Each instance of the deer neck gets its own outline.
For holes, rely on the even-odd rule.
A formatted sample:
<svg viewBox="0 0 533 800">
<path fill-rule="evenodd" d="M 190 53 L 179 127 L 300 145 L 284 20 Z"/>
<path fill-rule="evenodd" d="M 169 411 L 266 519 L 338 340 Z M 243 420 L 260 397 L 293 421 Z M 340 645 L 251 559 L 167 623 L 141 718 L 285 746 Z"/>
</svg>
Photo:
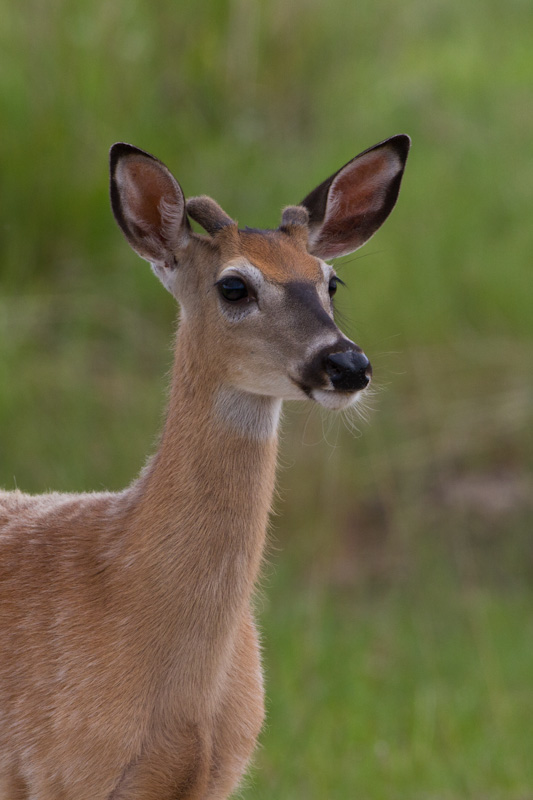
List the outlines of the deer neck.
<svg viewBox="0 0 533 800">
<path fill-rule="evenodd" d="M 221 638 L 227 636 L 249 602 L 260 564 L 274 486 L 277 444 L 277 426 L 281 404 L 280 400 L 238 392 L 225 385 L 208 366 L 202 371 L 203 360 L 194 344 L 194 338 L 183 324 L 178 334 L 168 413 L 159 450 L 137 484 L 136 523 L 136 546 L 140 548 L 144 574 L 150 573 L 149 592 L 159 596 L 165 625 L 175 618 L 181 642 L 191 637 L 197 646 L 201 639 L 214 651 Z M 194 631 L 184 632 L 184 618 L 194 620 Z"/>
</svg>

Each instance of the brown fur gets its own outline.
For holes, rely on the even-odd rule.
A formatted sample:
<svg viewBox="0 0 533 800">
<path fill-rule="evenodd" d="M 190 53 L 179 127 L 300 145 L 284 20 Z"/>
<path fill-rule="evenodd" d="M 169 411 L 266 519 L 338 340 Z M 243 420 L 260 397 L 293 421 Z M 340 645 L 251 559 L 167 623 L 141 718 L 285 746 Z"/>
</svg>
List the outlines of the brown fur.
<svg viewBox="0 0 533 800">
<path fill-rule="evenodd" d="M 276 232 L 246 232 L 240 232 L 241 251 L 248 260 L 260 269 L 267 279 L 275 283 L 285 283 L 291 280 L 308 280 L 314 283 L 322 278 L 322 271 L 316 258 L 310 255 L 305 248 L 301 238 L 289 235 L 281 236 Z"/>
<path fill-rule="evenodd" d="M 129 145 L 117 144 L 111 149 L 111 200 L 117 221 L 134 250 L 150 261 L 155 272 L 182 305 L 167 418 L 158 451 L 137 481 L 120 493 L 26 495 L 18 491 L 0 493 L 0 800 L 223 800 L 235 789 L 246 767 L 263 721 L 263 690 L 257 634 L 252 614 L 252 595 L 259 570 L 275 476 L 278 419 L 281 399 L 313 397 L 329 407 L 342 407 L 354 401 L 357 391 L 336 390 L 321 364 L 335 351 L 361 353 L 334 325 L 328 287 L 331 271 L 307 250 L 306 211 L 286 211 L 283 231 L 240 231 L 213 201 L 200 200 L 198 207 L 214 237 L 191 233 L 181 188 L 163 163 Z M 231 305 L 218 291 L 219 276 L 237 271 L 255 286 L 244 304 Z M 300 386 L 308 362 L 315 363 L 316 386 Z M 321 253 L 328 246 L 319 228 Z M 336 222 L 329 211 L 324 225 Z"/>
<path fill-rule="evenodd" d="M 276 440 L 259 443 L 231 436 L 210 418 L 210 396 L 217 378 L 207 380 L 194 372 L 195 347 L 190 358 L 185 355 L 187 336 L 184 330 L 178 338 L 175 377 L 168 417 L 158 454 L 134 486 L 120 494 L 26 496 L 0 493 L 0 508 L 13 511 L 1 537 L 0 599 L 2 640 L 0 695 L 0 797 L 11 800 L 14 784 L 21 799 L 62 797 L 83 800 L 135 798 L 223 798 L 237 782 L 253 748 L 263 717 L 262 689 L 256 633 L 248 610 L 261 555 L 274 477 Z M 186 393 L 195 395 L 196 405 L 188 408 L 181 383 L 184 371 L 189 379 Z M 219 452 L 225 452 L 224 468 L 220 469 Z"/>
</svg>

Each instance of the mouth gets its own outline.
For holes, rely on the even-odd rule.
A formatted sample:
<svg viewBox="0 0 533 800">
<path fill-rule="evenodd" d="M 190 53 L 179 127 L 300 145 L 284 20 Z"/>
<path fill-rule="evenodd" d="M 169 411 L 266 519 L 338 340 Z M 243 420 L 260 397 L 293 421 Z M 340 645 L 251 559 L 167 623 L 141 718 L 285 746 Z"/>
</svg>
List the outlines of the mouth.
<svg viewBox="0 0 533 800">
<path fill-rule="evenodd" d="M 312 388 L 292 378 L 292 382 L 310 399 L 314 401 L 323 407 L 332 410 L 341 410 L 355 404 L 358 400 L 361 394 L 361 390 L 348 392 L 339 390 L 334 388 Z"/>
<path fill-rule="evenodd" d="M 333 389 L 314 389 L 309 396 L 316 402 L 327 409 L 334 410 L 341 410 L 349 407 L 355 404 L 361 395 L 361 391 L 351 392 L 343 392 Z"/>
</svg>

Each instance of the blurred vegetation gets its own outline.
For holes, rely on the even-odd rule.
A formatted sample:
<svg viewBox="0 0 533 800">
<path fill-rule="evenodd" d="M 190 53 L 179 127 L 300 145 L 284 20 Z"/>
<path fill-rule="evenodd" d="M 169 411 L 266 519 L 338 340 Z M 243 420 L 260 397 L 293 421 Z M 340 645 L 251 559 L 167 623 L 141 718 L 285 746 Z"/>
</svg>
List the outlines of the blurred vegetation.
<svg viewBox="0 0 533 800">
<path fill-rule="evenodd" d="M 447 0 L 393 2 L 214 0 L 83 2 L 79 0 L 0 0 L 1 229 L 0 282 L 0 485 L 32 491 L 119 488 L 133 478 L 154 446 L 163 411 L 175 307 L 143 262 L 133 256 L 113 223 L 107 200 L 107 149 L 117 139 L 131 142 L 163 158 L 189 194 L 209 193 L 245 225 L 276 226 L 281 206 L 296 201 L 356 153 L 394 133 L 409 132 L 414 144 L 397 210 L 364 251 L 337 265 L 348 286 L 338 301 L 345 328 L 371 355 L 378 387 L 370 423 L 327 415 L 303 405 L 288 409 L 284 425 L 278 500 L 264 594 L 259 599 L 268 679 L 269 719 L 244 797 L 319 800 L 326 798 L 524 800 L 533 796 L 531 742 L 533 649 L 532 431 L 531 190 L 533 183 L 533 5 L 525 0 L 476 4 Z"/>
</svg>

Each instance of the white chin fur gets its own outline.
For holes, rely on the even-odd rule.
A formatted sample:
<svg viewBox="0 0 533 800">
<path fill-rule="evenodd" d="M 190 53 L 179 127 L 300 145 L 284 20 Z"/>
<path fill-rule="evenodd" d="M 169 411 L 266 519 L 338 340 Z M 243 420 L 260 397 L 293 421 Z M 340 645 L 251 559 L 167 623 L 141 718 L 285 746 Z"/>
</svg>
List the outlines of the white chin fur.
<svg viewBox="0 0 533 800">
<path fill-rule="evenodd" d="M 356 403 L 359 398 L 360 392 L 349 393 L 343 393 L 332 390 L 313 389 L 310 396 L 319 404 L 327 409 L 336 410 L 342 410 Z"/>
</svg>

